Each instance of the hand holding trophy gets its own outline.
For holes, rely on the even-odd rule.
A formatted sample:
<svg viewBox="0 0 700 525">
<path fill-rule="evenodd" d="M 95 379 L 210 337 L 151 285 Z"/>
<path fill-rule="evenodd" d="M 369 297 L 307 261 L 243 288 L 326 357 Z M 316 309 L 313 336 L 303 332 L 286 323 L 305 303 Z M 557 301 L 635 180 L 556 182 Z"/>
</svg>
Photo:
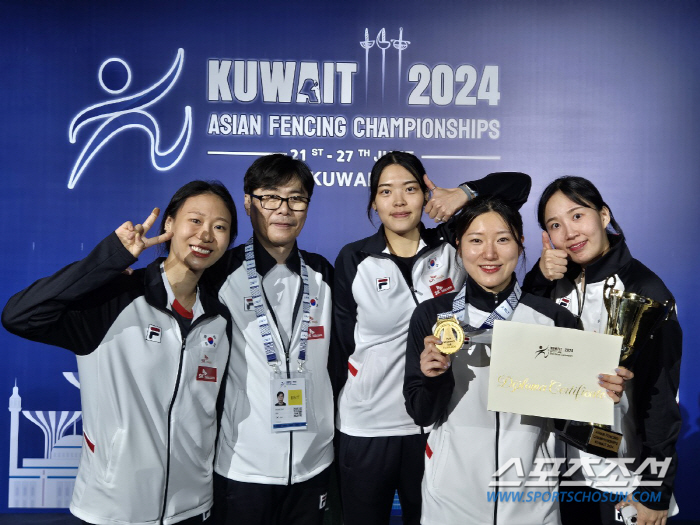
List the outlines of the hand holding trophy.
<svg viewBox="0 0 700 525">
<path fill-rule="evenodd" d="M 620 365 L 628 365 L 633 355 L 641 350 L 659 327 L 668 317 L 675 306 L 673 299 L 662 303 L 635 293 L 622 291 L 614 288 L 617 280 L 613 275 L 605 281 L 603 295 L 608 317 L 605 333 L 623 337 L 620 361 Z M 555 420 L 555 430 L 559 438 L 572 446 L 602 457 L 617 457 L 622 435 L 612 430 L 610 426 L 573 421 Z"/>
</svg>

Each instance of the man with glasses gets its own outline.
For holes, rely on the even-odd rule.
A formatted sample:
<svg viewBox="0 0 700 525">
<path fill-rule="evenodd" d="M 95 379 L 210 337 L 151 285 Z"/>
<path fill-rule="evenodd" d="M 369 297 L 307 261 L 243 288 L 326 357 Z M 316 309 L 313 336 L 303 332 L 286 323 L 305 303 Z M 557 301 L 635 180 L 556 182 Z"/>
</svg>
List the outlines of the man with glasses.
<svg viewBox="0 0 700 525">
<path fill-rule="evenodd" d="M 299 250 L 295 241 L 304 226 L 315 180 L 306 164 L 281 153 L 258 158 L 244 176 L 245 209 L 252 222 L 253 236 L 246 243 L 228 252 L 220 262 L 214 284 L 222 301 L 230 310 L 234 323 L 231 354 L 215 462 L 215 513 L 220 523 L 273 525 L 322 524 L 333 456 L 333 399 L 327 364 L 330 335 L 332 267 L 322 256 Z M 281 392 L 287 400 L 286 405 L 278 405 L 275 400 Z"/>
</svg>

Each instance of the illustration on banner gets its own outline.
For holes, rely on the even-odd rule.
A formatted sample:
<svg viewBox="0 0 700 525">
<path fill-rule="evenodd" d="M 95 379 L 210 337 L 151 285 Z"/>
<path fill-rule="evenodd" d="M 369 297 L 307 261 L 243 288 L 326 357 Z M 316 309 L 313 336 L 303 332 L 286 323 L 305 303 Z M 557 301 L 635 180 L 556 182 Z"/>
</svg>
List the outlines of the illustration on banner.
<svg viewBox="0 0 700 525">
<path fill-rule="evenodd" d="M 190 141 L 192 128 L 192 111 L 190 106 L 185 106 L 185 119 L 179 136 L 169 149 L 161 151 L 161 136 L 158 124 L 154 117 L 144 109 L 161 100 L 175 84 L 181 73 L 184 61 L 184 49 L 179 49 L 170 70 L 156 83 L 140 92 L 130 96 L 96 104 L 81 111 L 72 121 L 69 128 L 69 140 L 72 144 L 76 143 L 78 131 L 86 124 L 99 120 L 105 120 L 92 135 L 81 152 L 71 172 L 68 184 L 68 189 L 73 189 L 92 159 L 103 146 L 116 135 L 128 129 L 135 128 L 144 130 L 150 138 L 150 153 L 153 167 L 160 171 L 167 171 L 177 164 L 184 154 Z M 127 63 L 120 59 L 110 58 L 101 65 L 98 76 L 101 87 L 110 94 L 119 94 L 126 90 L 131 81 L 131 72 Z M 110 89 L 105 81 L 106 70 L 123 68 L 126 78 L 124 85 L 117 89 Z"/>
<path fill-rule="evenodd" d="M 23 410 L 18 386 L 15 382 L 9 402 L 10 420 L 10 438 L 8 508 L 68 508 L 71 499 L 79 464 L 82 445 L 82 425 L 80 410 L 57 411 Z M 19 464 L 20 414 L 40 428 L 44 435 L 44 445 L 43 458 L 22 458 L 22 465 Z M 73 372 L 63 372 L 64 376 L 70 383 L 79 388 L 78 374 Z"/>
</svg>

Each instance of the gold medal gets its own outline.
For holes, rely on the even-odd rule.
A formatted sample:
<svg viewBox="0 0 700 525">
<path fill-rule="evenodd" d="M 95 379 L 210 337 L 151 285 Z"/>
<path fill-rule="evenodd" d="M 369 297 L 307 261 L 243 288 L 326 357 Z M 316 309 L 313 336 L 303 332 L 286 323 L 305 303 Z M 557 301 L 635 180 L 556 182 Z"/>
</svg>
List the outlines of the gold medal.
<svg viewBox="0 0 700 525">
<path fill-rule="evenodd" d="M 462 348 L 465 338 L 463 329 L 455 317 L 453 317 L 446 319 L 438 319 L 433 335 L 439 338 L 443 343 L 436 346 L 442 354 L 453 354 Z"/>
</svg>

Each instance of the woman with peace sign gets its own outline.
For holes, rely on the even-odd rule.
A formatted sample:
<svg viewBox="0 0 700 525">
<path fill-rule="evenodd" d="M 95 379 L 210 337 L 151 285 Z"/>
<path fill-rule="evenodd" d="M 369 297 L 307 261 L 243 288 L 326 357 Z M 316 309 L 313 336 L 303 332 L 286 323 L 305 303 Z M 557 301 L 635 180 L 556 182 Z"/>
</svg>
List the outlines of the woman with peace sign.
<svg viewBox="0 0 700 525">
<path fill-rule="evenodd" d="M 142 224 L 123 223 L 84 258 L 37 282 L 11 298 L 2 313 L 2 324 L 12 333 L 31 340 L 66 348 L 77 354 L 83 415 L 83 447 L 70 510 L 84 522 L 95 524 L 165 523 L 199 523 L 208 516 L 212 503 L 212 465 L 216 432 L 216 400 L 229 356 L 230 318 L 227 309 L 198 285 L 199 279 L 225 252 L 236 233 L 236 209 L 230 194 L 220 182 L 191 181 L 177 191 L 166 208 L 159 235 L 150 238 L 146 236 L 160 213 L 157 207 Z M 147 248 L 164 242 L 168 256 L 132 272 L 125 272 Z"/>
</svg>

